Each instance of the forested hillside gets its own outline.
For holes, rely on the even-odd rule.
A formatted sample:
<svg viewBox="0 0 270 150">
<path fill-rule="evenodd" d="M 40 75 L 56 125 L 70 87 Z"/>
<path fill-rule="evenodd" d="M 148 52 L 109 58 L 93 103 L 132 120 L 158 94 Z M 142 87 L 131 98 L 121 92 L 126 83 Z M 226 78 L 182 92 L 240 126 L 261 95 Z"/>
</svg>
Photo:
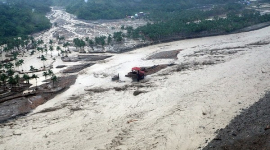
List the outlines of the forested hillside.
<svg viewBox="0 0 270 150">
<path fill-rule="evenodd" d="M 222 4 L 232 2 L 236 2 L 236 0 L 226 0 L 228 1 L 220 0 L 191 0 L 187 1 L 185 0 L 88 0 L 87 2 L 84 0 L 67 0 L 65 4 L 66 4 L 66 8 L 67 12 L 77 15 L 81 19 L 87 19 L 91 20 L 100 19 L 120 19 L 126 17 L 126 15 L 133 15 L 138 12 L 142 11 L 147 12 L 154 17 L 157 12 L 165 13 L 182 11 L 186 9 L 194 8 L 209 4 Z M 63 0 L 54 1 L 63 4 Z"/>
<path fill-rule="evenodd" d="M 234 0 L 152 0 L 0 0 L 0 23 L 0 39 L 1 43 L 11 37 L 26 35 L 50 28 L 51 25 L 45 14 L 50 11 L 50 6 L 55 5 L 65 7 L 67 12 L 74 14 L 80 19 L 92 20 L 103 19 L 122 19 L 140 12 L 144 12 L 145 13 L 140 17 L 146 19 L 149 23 L 136 29 L 129 27 L 122 28 L 128 31 L 126 34 L 120 34 L 129 38 L 138 39 L 145 39 L 157 41 L 170 37 L 191 35 L 203 33 L 207 34 L 218 33 L 229 33 L 242 28 L 259 23 L 270 21 L 270 15 L 262 15 L 254 10 L 246 7 L 244 1 Z M 266 1 L 270 0 L 261 0 Z"/>
<path fill-rule="evenodd" d="M 130 27 L 126 27 L 127 33 L 125 36 L 136 39 L 146 39 L 156 41 L 164 40 L 164 39 L 177 36 L 186 37 L 190 35 L 201 34 L 209 35 L 229 33 L 245 27 L 264 22 L 270 21 L 270 15 L 260 15 L 260 13 L 247 7 L 247 2 L 239 0 L 188 0 L 190 1 L 182 0 L 87 0 L 89 1 L 81 0 L 70 0 L 65 4 L 67 12 L 77 15 L 78 18 L 90 20 L 103 19 L 117 19 L 124 18 L 139 12 L 144 12 L 143 18 L 151 22 L 145 26 L 140 27 L 136 29 Z M 56 0 L 54 1 L 61 2 L 61 0 Z"/>
<path fill-rule="evenodd" d="M 29 34 L 40 31 L 50 28 L 51 25 L 49 21 L 45 16 L 46 13 L 50 11 L 50 7 L 48 7 L 52 4 L 48 1 L 40 0 L 10 0 L 6 1 L 1 1 L 0 4 L 0 15 L 1 13 L 0 20 L 1 24 L 0 25 L 0 39 L 1 43 L 5 43 L 5 41 L 12 37 L 28 35 Z"/>
</svg>

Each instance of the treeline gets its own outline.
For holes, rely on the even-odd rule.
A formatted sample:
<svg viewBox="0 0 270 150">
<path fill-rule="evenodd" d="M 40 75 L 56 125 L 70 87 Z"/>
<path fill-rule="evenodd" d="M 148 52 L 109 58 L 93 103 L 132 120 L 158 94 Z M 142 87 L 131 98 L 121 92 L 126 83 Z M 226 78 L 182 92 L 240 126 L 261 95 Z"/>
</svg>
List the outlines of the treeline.
<svg viewBox="0 0 270 150">
<path fill-rule="evenodd" d="M 127 37 L 127 34 L 125 34 L 121 31 L 117 31 L 119 32 L 114 32 L 113 35 L 109 34 L 108 36 L 100 36 L 93 38 L 95 39 L 91 39 L 88 37 L 84 38 L 86 39 L 81 39 L 77 38 L 73 39 L 73 43 L 76 48 L 79 48 L 79 52 L 84 52 L 84 47 L 87 46 L 91 47 L 93 51 L 94 49 L 94 47 L 98 47 L 101 46 L 104 50 L 104 46 L 109 45 L 118 44 L 122 42 L 123 42 L 124 38 Z M 125 28 L 121 29 L 124 30 L 124 29 Z"/>
<path fill-rule="evenodd" d="M 121 36 L 129 38 L 146 40 L 145 39 L 156 41 L 177 36 L 187 37 L 190 35 L 194 35 L 202 33 L 206 35 L 218 33 L 220 34 L 225 33 L 229 33 L 239 29 L 260 23 L 270 21 L 269 15 L 260 15 L 260 13 L 249 9 L 245 9 L 245 5 L 238 1 L 232 0 L 206 0 L 202 1 L 198 0 L 192 0 L 188 1 L 180 0 L 123 0 L 104 0 L 88 1 L 87 3 L 83 0 L 67 5 L 67 11 L 76 15 L 82 19 L 114 19 L 123 18 L 127 15 L 130 15 L 140 11 L 148 12 L 148 16 L 147 19 L 151 22 L 144 26 L 138 27 L 136 30 L 131 27 L 126 27 L 126 34 L 121 34 Z"/>
<path fill-rule="evenodd" d="M 91 20 L 104 19 L 120 19 L 126 17 L 126 15 L 133 15 L 141 11 L 147 12 L 154 15 L 158 17 L 155 13 L 157 12 L 164 13 L 173 12 L 177 12 L 186 9 L 194 8 L 210 4 L 223 4 L 231 2 L 236 2 L 236 0 L 203 0 L 205 1 L 197 0 L 188 0 L 190 1 L 182 0 L 89 0 L 86 2 L 83 0 L 66 0 L 66 11 L 73 14 L 77 15 L 78 18 L 83 19 Z M 62 0 L 58 0 L 58 3 L 61 3 Z"/>
<path fill-rule="evenodd" d="M 50 7 L 51 3 L 50 1 L 42 0 L 7 0 L 9 1 L 0 2 L 0 15 L 1 13 L 0 20 L 1 24 L 0 25 L 0 44 L 6 43 L 7 40 L 14 37 L 21 36 L 25 36 L 29 34 L 47 29 L 51 27 L 50 21 L 45 17 L 45 14 L 50 11 Z"/>
<path fill-rule="evenodd" d="M 242 14 L 229 13 L 226 18 L 213 18 L 213 20 L 200 20 L 192 22 L 187 22 L 180 20 L 173 20 L 166 22 L 161 22 L 150 24 L 150 23 L 144 26 L 138 28 L 134 30 L 130 31 L 132 33 L 132 37 L 142 37 L 147 38 L 154 41 L 165 39 L 169 37 L 176 36 L 180 36 L 187 37 L 190 35 L 201 33 L 209 34 L 214 33 L 227 33 L 232 32 L 236 30 L 256 24 L 264 22 L 270 21 L 270 15 L 261 15 L 257 12 L 250 10 L 246 10 L 241 13 Z"/>
</svg>

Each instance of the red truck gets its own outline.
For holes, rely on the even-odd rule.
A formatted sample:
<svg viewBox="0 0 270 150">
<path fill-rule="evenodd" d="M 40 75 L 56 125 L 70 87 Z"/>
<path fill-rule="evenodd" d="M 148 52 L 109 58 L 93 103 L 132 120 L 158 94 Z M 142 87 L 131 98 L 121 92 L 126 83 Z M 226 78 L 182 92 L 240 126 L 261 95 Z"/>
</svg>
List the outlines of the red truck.
<svg viewBox="0 0 270 150">
<path fill-rule="evenodd" d="M 130 72 L 126 75 L 124 76 L 129 77 L 130 77 L 134 80 L 140 81 L 138 80 L 144 79 L 145 75 L 145 71 L 144 70 L 146 69 L 138 67 L 134 67 L 130 70 L 132 71 Z"/>
</svg>

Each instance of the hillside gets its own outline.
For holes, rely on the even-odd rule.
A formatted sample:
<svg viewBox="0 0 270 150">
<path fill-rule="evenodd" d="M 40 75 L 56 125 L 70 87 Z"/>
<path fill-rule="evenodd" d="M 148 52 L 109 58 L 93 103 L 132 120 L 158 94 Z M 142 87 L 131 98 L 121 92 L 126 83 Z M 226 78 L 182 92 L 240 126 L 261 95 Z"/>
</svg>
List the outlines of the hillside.
<svg viewBox="0 0 270 150">
<path fill-rule="evenodd" d="M 50 28 L 51 25 L 49 21 L 45 16 L 46 13 L 50 11 L 50 3 L 45 3 L 46 1 L 45 2 L 41 0 L 10 0 L 6 2 L 4 2 L 4 1 L 0 3 L 0 15 L 1 13 L 0 22 L 1 22 L 0 27 L 0 44 L 6 43 L 7 40 L 14 37 L 21 36 L 26 36 L 30 34 L 44 30 Z"/>
</svg>

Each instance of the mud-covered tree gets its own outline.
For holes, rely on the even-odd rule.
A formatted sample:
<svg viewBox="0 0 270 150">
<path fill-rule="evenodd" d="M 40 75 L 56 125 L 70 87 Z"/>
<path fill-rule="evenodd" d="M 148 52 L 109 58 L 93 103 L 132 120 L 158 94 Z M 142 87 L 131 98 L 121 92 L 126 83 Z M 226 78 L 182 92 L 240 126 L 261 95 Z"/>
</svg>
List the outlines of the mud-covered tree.
<svg viewBox="0 0 270 150">
<path fill-rule="evenodd" d="M 123 32 L 119 31 L 121 32 L 115 32 L 113 33 L 113 37 L 116 42 L 121 42 L 123 39 Z"/>
<path fill-rule="evenodd" d="M 24 74 L 23 77 L 23 79 L 27 82 L 25 83 L 29 84 L 29 80 L 31 79 L 29 75 L 28 74 Z"/>
<path fill-rule="evenodd" d="M 107 43 L 105 42 L 106 36 L 101 36 L 99 37 L 95 37 L 95 42 L 97 45 L 101 45 L 104 49 L 104 45 Z"/>
<path fill-rule="evenodd" d="M 48 48 L 47 50 L 47 44 L 44 45 L 44 50 L 47 57 Z"/>
<path fill-rule="evenodd" d="M 89 39 L 88 42 L 89 46 L 93 49 L 91 50 L 94 50 L 94 41 L 91 39 Z"/>
<path fill-rule="evenodd" d="M 0 74 L 0 79 L 1 83 L 3 86 L 4 92 L 6 89 L 6 82 L 8 78 L 8 77 L 5 73 L 1 73 L 3 74 Z"/>
<path fill-rule="evenodd" d="M 58 51 L 58 56 L 60 56 L 59 50 L 60 51 L 61 50 L 60 46 L 57 46 L 56 50 Z"/>
<path fill-rule="evenodd" d="M 19 74 L 16 74 L 14 77 L 16 84 L 16 85 L 20 86 L 20 78 Z"/>
<path fill-rule="evenodd" d="M 42 40 L 38 40 L 37 43 L 39 45 L 43 44 L 45 42 Z"/>
<path fill-rule="evenodd" d="M 58 79 L 57 76 L 53 75 L 51 78 L 51 79 L 53 83 L 53 87 L 55 87 L 55 83 L 57 80 Z"/>
<path fill-rule="evenodd" d="M 52 70 L 50 69 L 46 72 L 48 72 L 48 75 L 53 76 L 54 74 Z"/>
<path fill-rule="evenodd" d="M 33 72 L 39 70 L 37 69 L 33 66 L 31 64 L 30 68 L 30 72 L 31 70 Z"/>
<path fill-rule="evenodd" d="M 19 60 L 15 62 L 15 66 L 19 68 L 21 66 L 24 64 L 24 60 L 22 59 Z"/>
<path fill-rule="evenodd" d="M 110 33 L 107 39 L 107 43 L 108 45 L 111 44 L 112 40 L 111 34 Z"/>
<path fill-rule="evenodd" d="M 31 78 L 36 80 L 36 90 L 37 88 L 37 80 L 39 77 L 35 74 L 34 73 L 31 77 Z"/>
<path fill-rule="evenodd" d="M 47 58 L 43 55 L 41 56 L 41 60 L 43 63 L 43 67 L 45 70 L 45 61 L 47 61 Z"/>
<path fill-rule="evenodd" d="M 67 57 L 67 47 L 71 44 L 69 42 L 65 42 L 63 45 L 63 46 L 65 49 L 65 53 L 66 55 L 65 56 Z"/>
<path fill-rule="evenodd" d="M 72 40 L 74 41 L 73 42 L 76 48 L 80 47 L 79 48 L 79 52 L 84 52 L 84 48 L 86 45 L 85 41 L 81 39 L 77 38 L 76 38 Z"/>
<path fill-rule="evenodd" d="M 9 62 L 4 64 L 4 68 L 7 70 L 13 68 L 14 67 L 13 63 Z"/>
<path fill-rule="evenodd" d="M 63 36 L 58 36 L 57 39 L 58 39 L 58 43 L 59 43 L 65 39 L 65 37 Z"/>
<path fill-rule="evenodd" d="M 9 76 L 8 79 L 8 83 L 11 87 L 11 88 L 17 84 L 16 80 L 13 76 Z"/>
<path fill-rule="evenodd" d="M 51 44 L 49 48 L 49 49 L 51 52 L 51 58 L 52 56 L 53 46 Z"/>
<path fill-rule="evenodd" d="M 53 44 L 53 40 L 51 38 L 49 41 L 50 46 L 51 45 Z"/>
<path fill-rule="evenodd" d="M 14 70 L 10 68 L 10 70 L 9 68 L 6 72 L 9 77 L 13 76 L 15 72 L 14 71 Z"/>
<path fill-rule="evenodd" d="M 44 73 L 43 71 L 43 76 L 44 76 L 46 80 L 48 75 L 49 75 L 47 71 L 46 71 Z"/>
<path fill-rule="evenodd" d="M 37 47 L 37 52 L 38 50 L 39 54 L 38 58 L 40 58 L 42 53 L 43 53 L 43 48 L 41 47 Z"/>
<path fill-rule="evenodd" d="M 126 26 L 127 34 L 126 32 L 126 37 L 131 38 L 134 32 L 134 30 L 132 26 L 128 26 L 127 28 Z"/>
</svg>

